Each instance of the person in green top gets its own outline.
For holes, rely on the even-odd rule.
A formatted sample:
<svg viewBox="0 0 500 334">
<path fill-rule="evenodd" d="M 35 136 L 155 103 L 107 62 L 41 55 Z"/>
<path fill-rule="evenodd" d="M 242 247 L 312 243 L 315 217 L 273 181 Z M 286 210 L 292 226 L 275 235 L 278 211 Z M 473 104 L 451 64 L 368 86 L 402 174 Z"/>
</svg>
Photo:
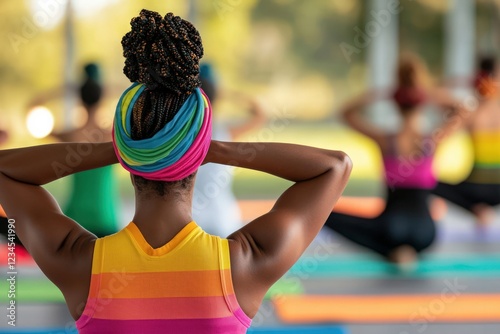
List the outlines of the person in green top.
<svg viewBox="0 0 500 334">
<path fill-rule="evenodd" d="M 100 168 L 74 174 L 72 181 L 71 193 L 64 209 L 65 214 L 80 224 L 98 237 L 103 237 L 119 231 L 119 201 L 117 180 L 111 165 Z M 84 72 L 85 76 L 83 82 L 79 88 L 79 95 L 83 106 L 88 116 L 85 125 L 79 128 L 60 133 L 53 133 L 54 137 L 64 142 L 99 142 L 111 140 L 111 131 L 100 126 L 97 117 L 97 113 L 102 99 L 103 91 L 100 79 L 100 70 L 97 64 L 90 63 L 84 66 Z"/>
</svg>

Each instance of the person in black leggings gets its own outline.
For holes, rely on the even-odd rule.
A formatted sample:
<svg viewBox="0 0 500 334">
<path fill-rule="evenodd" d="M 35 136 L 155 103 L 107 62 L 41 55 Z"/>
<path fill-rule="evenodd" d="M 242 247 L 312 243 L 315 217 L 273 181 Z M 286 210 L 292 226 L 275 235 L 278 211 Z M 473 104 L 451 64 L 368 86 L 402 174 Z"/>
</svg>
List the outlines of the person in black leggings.
<svg viewBox="0 0 500 334">
<path fill-rule="evenodd" d="M 475 182 L 465 181 L 455 185 L 439 182 L 437 186 L 432 193 L 445 199 L 477 215 L 478 223 L 488 224 L 491 220 L 492 217 L 489 209 L 500 204 L 500 183 L 496 184 L 477 183 Z M 486 215 L 482 214 L 484 210 Z"/>
<path fill-rule="evenodd" d="M 402 188 L 396 189 L 387 188 L 387 203 L 383 212 L 377 218 L 364 218 L 332 212 L 325 225 L 346 238 L 362 246 L 366 247 L 391 260 L 395 255 L 394 251 L 400 247 L 406 245 L 410 246 L 418 253 L 429 247 L 434 241 L 436 232 L 435 225 L 430 213 L 428 205 L 430 190 L 426 189 L 410 188 L 406 189 Z"/>
<path fill-rule="evenodd" d="M 476 217 L 477 222 L 481 225 L 489 224 L 494 217 L 493 207 L 500 204 L 500 99 L 498 89 L 497 69 L 495 59 L 491 57 L 483 57 L 479 63 L 479 71 L 473 83 L 479 102 L 478 107 L 473 116 L 468 120 L 467 129 L 471 137 L 474 151 L 474 162 L 472 170 L 465 181 L 455 185 L 442 182 L 438 184 L 433 193 L 473 213 Z"/>
<path fill-rule="evenodd" d="M 453 117 L 461 110 L 445 91 L 437 89 L 430 90 L 426 84 L 425 66 L 416 56 L 408 55 L 402 57 L 398 66 L 398 85 L 395 91 L 382 94 L 374 92 L 366 94 L 346 105 L 342 112 L 344 118 L 351 127 L 374 140 L 381 149 L 384 163 L 387 189 L 387 204 L 382 214 L 372 219 L 358 217 L 332 212 L 326 222 L 326 226 L 350 240 L 373 251 L 398 264 L 406 264 L 415 262 L 418 253 L 430 246 L 433 242 L 436 234 L 435 225 L 430 213 L 428 203 L 431 191 L 437 182 L 432 170 L 433 156 L 438 143 L 456 128 L 455 122 L 445 122 L 439 126 L 439 135 L 424 135 L 421 128 L 422 108 L 425 104 L 435 104 L 441 111 L 448 111 L 447 117 Z M 402 128 L 397 134 L 388 134 L 365 121 L 360 113 L 363 108 L 381 98 L 394 100 L 402 120 Z"/>
</svg>

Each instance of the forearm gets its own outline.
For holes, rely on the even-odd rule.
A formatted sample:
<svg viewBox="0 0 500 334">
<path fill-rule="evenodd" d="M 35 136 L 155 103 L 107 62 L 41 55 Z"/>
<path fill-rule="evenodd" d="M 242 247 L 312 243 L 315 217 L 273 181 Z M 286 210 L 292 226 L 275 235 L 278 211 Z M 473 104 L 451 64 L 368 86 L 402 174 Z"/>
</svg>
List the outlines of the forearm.
<svg viewBox="0 0 500 334">
<path fill-rule="evenodd" d="M 216 163 L 251 169 L 264 172 L 295 182 L 310 180 L 332 170 L 337 166 L 345 164 L 346 160 L 349 160 L 345 153 L 338 151 L 334 151 L 298 145 L 277 143 L 235 143 L 213 141 L 208 155 L 206 161 Z"/>
<path fill-rule="evenodd" d="M 118 162 L 111 142 L 107 143 L 69 143 L 53 144 L 6 150 L 0 151 L 0 172 L 10 178 L 20 182 L 37 185 L 42 185 L 68 175 L 83 171 L 110 165 Z"/>
<path fill-rule="evenodd" d="M 249 112 L 250 118 L 241 124 L 236 126 L 232 126 L 229 130 L 233 140 L 238 138 L 246 133 L 256 129 L 260 128 L 266 123 L 267 119 L 263 110 L 260 104 L 256 100 L 250 99 L 249 102 L 249 108 L 250 108 Z"/>
</svg>

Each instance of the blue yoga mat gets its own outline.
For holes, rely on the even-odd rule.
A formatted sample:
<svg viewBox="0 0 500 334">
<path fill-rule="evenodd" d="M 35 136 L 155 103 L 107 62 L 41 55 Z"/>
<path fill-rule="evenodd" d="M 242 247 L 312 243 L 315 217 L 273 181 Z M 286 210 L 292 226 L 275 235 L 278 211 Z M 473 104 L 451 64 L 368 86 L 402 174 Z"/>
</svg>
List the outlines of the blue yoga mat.
<svg viewBox="0 0 500 334">
<path fill-rule="evenodd" d="M 347 328 L 342 326 L 336 325 L 329 325 L 327 326 L 299 326 L 287 327 L 265 328 L 250 328 L 247 333 L 250 334 L 348 334 Z"/>
<path fill-rule="evenodd" d="M 18 333 L 25 334 L 77 334 L 79 333 L 75 330 L 77 329 L 73 330 L 62 328 L 40 329 L 33 328 L 29 329 L 18 329 L 14 331 L 12 330 L 0 329 L 0 334 L 20 334 Z"/>
<path fill-rule="evenodd" d="M 291 269 L 287 274 L 287 277 L 297 277 L 301 279 L 316 278 L 382 278 L 395 275 L 400 273 L 394 265 L 389 263 L 378 257 L 363 254 L 361 255 L 333 255 L 327 258 L 315 258 L 307 255 L 302 257 Z M 468 254 L 458 255 L 448 255 L 441 254 L 437 255 L 430 255 L 423 257 L 411 272 L 405 272 L 406 276 L 418 278 L 427 278 L 446 277 L 450 275 L 464 277 L 500 277 L 500 254 L 492 254 L 472 255 Z"/>
<path fill-rule="evenodd" d="M 310 334 L 347 334 L 349 333 L 345 327 L 339 326 L 295 326 L 293 327 L 286 327 L 264 328 L 250 328 L 247 333 L 250 334 L 254 333 L 257 334 Z M 4 330 L 0 329 L 0 334 L 72 334 L 77 334 L 76 330 L 73 332 L 63 328 L 52 328 L 50 329 L 34 329 L 10 330 Z"/>
<path fill-rule="evenodd" d="M 301 326 L 287 327 L 265 328 L 250 328 L 247 333 L 250 334 L 348 334 L 347 329 L 341 326 L 336 326 L 330 325 L 328 326 Z M 70 332 L 67 330 L 62 328 L 60 329 L 21 329 L 14 331 L 8 330 L 4 330 L 0 329 L 0 334 L 47 334 L 77 334 L 77 332 Z"/>
</svg>

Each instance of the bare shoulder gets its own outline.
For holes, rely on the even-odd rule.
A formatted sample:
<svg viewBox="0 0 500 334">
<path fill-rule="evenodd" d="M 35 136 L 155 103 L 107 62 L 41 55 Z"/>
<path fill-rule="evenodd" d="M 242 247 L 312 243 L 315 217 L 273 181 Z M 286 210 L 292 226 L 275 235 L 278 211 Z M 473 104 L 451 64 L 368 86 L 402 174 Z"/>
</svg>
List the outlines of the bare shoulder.
<svg viewBox="0 0 500 334">
<path fill-rule="evenodd" d="M 238 231 L 231 235 L 228 239 L 229 243 L 232 281 L 236 297 L 241 308 L 250 318 L 253 318 L 257 312 L 264 297 L 269 287 L 263 285 L 256 273 L 256 270 L 252 270 L 254 263 L 254 258 L 252 241 L 243 233 Z"/>
</svg>

